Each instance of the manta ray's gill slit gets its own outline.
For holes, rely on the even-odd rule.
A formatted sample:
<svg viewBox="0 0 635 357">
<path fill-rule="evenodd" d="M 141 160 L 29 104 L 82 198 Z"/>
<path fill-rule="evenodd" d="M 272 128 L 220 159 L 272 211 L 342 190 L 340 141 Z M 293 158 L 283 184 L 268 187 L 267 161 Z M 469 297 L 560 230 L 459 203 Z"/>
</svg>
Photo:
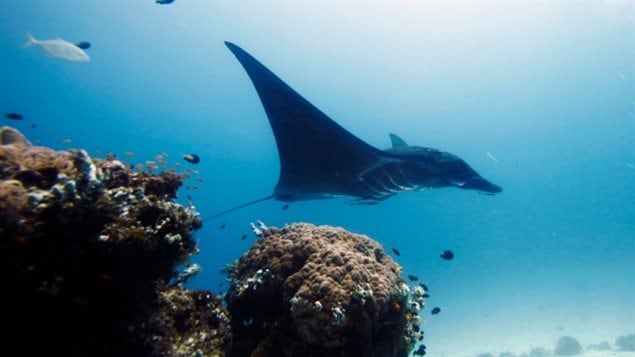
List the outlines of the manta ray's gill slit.
<svg viewBox="0 0 635 357">
<path fill-rule="evenodd" d="M 386 195 L 391 194 L 394 192 L 390 190 L 383 184 L 383 183 L 381 179 L 377 177 L 374 173 L 372 173 L 367 177 L 372 180 L 373 180 L 376 185 L 377 185 L 379 189 L 377 190 L 378 194 L 382 197 Z"/>
<path fill-rule="evenodd" d="M 381 190 L 378 186 L 378 182 L 369 175 L 365 175 L 357 178 L 357 183 L 364 185 L 359 187 L 362 188 L 366 191 L 359 196 L 363 199 L 370 199 L 375 200 L 387 194 Z"/>
<path fill-rule="evenodd" d="M 389 176 L 385 170 L 383 167 L 377 171 L 380 171 L 372 174 L 373 179 L 379 184 L 383 191 L 383 192 L 390 193 L 398 193 L 399 191 L 397 186 L 393 185 L 392 186 L 392 182 L 389 177 Z"/>
<path fill-rule="evenodd" d="M 393 176 L 389 174 L 387 174 L 387 177 L 389 181 L 390 181 L 392 185 L 397 188 L 397 192 L 411 191 L 416 189 L 410 186 L 405 186 L 397 182 Z"/>
<path fill-rule="evenodd" d="M 397 163 L 395 164 L 398 169 L 398 171 L 402 178 L 404 183 L 405 183 L 404 187 L 407 187 L 406 191 L 417 190 L 418 188 L 418 186 L 417 185 L 413 185 L 408 179 L 404 172 L 403 172 L 401 163 Z"/>
<path fill-rule="evenodd" d="M 372 183 L 365 178 L 360 178 L 360 182 L 366 187 L 368 192 L 367 197 L 372 197 L 372 198 L 381 196 L 381 192 L 376 188 L 378 187 L 374 187 Z"/>
<path fill-rule="evenodd" d="M 385 192 L 396 193 L 416 190 L 417 186 L 410 184 L 403 173 L 399 164 L 394 162 L 391 162 L 377 167 L 367 175 L 372 177 L 381 187 Z M 402 183 L 398 182 L 400 178 L 397 175 L 401 176 Z"/>
</svg>

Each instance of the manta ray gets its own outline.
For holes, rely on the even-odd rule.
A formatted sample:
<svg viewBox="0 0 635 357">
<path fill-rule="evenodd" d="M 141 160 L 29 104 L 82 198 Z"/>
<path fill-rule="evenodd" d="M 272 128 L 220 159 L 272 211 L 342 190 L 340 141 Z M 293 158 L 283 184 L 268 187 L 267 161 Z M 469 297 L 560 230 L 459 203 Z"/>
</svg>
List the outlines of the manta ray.
<svg viewBox="0 0 635 357">
<path fill-rule="evenodd" d="M 402 192 L 447 187 L 474 190 L 493 195 L 502 191 L 501 187 L 483 178 L 463 160 L 454 154 L 427 147 L 411 146 L 395 134 L 389 134 L 393 147 L 383 150 L 373 147 L 345 129 L 302 96 L 246 51 L 231 42 L 224 42 L 241 64 L 252 82 L 265 110 L 277 144 L 280 166 L 279 180 L 270 195 L 215 214 L 204 220 L 209 220 L 240 208 L 270 199 L 288 202 L 346 196 L 353 198 L 351 204 L 376 204 Z"/>
</svg>

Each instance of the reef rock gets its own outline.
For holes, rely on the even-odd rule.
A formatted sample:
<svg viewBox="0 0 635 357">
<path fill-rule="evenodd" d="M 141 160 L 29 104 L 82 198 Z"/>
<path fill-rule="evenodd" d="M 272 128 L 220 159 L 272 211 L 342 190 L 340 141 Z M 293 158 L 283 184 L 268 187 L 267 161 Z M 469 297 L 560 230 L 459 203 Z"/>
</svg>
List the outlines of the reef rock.
<svg viewBox="0 0 635 357">
<path fill-rule="evenodd" d="M 423 306 L 423 289 L 419 287 L 412 292 L 401 277 L 401 269 L 378 243 L 365 236 L 351 233 L 339 228 L 306 224 L 294 224 L 281 228 L 265 227 L 255 245 L 228 271 L 233 281 L 225 298 L 231 315 L 234 340 L 232 356 L 296 356 L 300 355 L 367 356 L 406 356 L 424 335 L 420 330 L 418 312 Z"/>
<path fill-rule="evenodd" d="M 152 356 L 201 356 L 218 357 L 226 355 L 227 350 L 231 343 L 230 320 L 219 299 L 209 292 L 199 291 L 191 291 L 173 287 L 161 289 L 156 302 L 156 309 L 150 318 L 135 326 L 145 338 L 145 345 L 149 347 Z"/>
<path fill-rule="evenodd" d="M 623 351 L 635 351 L 635 334 L 631 334 L 623 336 L 619 336 L 616 340 L 615 344 L 618 350 Z"/>
<path fill-rule="evenodd" d="M 179 205 L 173 200 L 182 181 L 178 174 L 170 170 L 157 175 L 133 171 L 121 161 L 91 159 L 84 150 L 55 151 L 44 147 L 33 146 L 15 129 L 5 127 L 0 130 L 0 278 L 3 284 L 0 296 L 0 312 L 7 333 L 3 335 L 4 348 L 26 355 L 44 352 L 49 355 L 150 355 L 158 351 L 198 351 L 206 355 L 222 355 L 228 350 L 231 337 L 225 313 L 209 293 L 181 291 L 168 285 L 176 279 L 179 268 L 197 250 L 192 232 L 202 226 L 199 216 L 193 209 Z M 175 343 L 169 348 L 165 341 Z"/>
<path fill-rule="evenodd" d="M 567 356 L 578 355 L 582 353 L 582 347 L 580 343 L 576 338 L 569 336 L 563 336 L 558 339 L 554 351 L 554 355 L 561 356 Z"/>
</svg>

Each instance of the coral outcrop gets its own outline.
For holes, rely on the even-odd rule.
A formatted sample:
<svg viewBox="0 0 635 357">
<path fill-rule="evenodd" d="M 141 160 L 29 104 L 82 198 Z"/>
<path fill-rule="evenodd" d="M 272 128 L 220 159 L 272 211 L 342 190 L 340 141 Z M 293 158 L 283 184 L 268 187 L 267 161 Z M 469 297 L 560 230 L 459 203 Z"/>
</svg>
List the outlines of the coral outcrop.
<svg viewBox="0 0 635 357">
<path fill-rule="evenodd" d="M 619 351 L 635 351 L 635 334 L 628 334 L 630 335 L 620 336 L 616 339 L 615 345 Z"/>
<path fill-rule="evenodd" d="M 563 336 L 558 339 L 554 351 L 554 355 L 561 356 L 567 356 L 578 355 L 582 353 L 582 347 L 580 343 L 576 338 L 569 336 Z"/>
<path fill-rule="evenodd" d="M 261 227 L 259 240 L 229 270 L 232 283 L 226 296 L 227 305 L 231 315 L 234 338 L 233 356 L 319 356 L 323 355 L 344 356 L 407 356 L 417 342 L 424 337 L 419 328 L 418 312 L 424 306 L 422 287 L 415 288 L 412 293 L 401 277 L 401 269 L 378 243 L 365 236 L 350 233 L 342 229 L 325 226 L 318 227 L 308 224 L 293 224 L 280 229 Z"/>
<path fill-rule="evenodd" d="M 5 127 L 0 130 L 0 278 L 3 284 L 0 296 L 0 313 L 3 317 L 5 349 L 16 348 L 21 355 L 45 351 L 47 355 L 150 355 L 159 353 L 169 355 L 223 355 L 230 348 L 231 338 L 228 316 L 211 293 L 186 291 L 168 283 L 177 280 L 178 270 L 197 249 L 191 232 L 201 227 L 200 217 L 193 209 L 179 205 L 173 199 L 183 179 L 176 173 L 170 170 L 156 175 L 132 170 L 121 161 L 91 159 L 84 150 L 55 151 L 44 147 L 33 146 L 15 129 Z"/>
<path fill-rule="evenodd" d="M 145 337 L 145 345 L 151 347 L 151 355 L 158 356 L 201 356 L 218 357 L 226 355 L 227 349 L 231 345 L 230 320 L 219 299 L 208 292 L 186 290 L 174 287 L 161 290 L 156 301 L 156 310 L 148 319 L 134 327 L 143 333 L 139 334 Z"/>
</svg>

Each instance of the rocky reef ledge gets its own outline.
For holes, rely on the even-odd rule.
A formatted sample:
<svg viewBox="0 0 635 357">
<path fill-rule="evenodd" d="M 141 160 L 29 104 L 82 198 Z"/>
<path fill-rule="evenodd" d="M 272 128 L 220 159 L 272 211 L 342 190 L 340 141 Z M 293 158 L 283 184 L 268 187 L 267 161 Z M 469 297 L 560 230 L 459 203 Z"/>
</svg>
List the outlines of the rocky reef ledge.
<svg viewBox="0 0 635 357">
<path fill-rule="evenodd" d="M 102 356 L 366 356 L 406 357 L 423 338 L 418 311 L 424 306 L 425 291 L 420 285 L 411 290 L 402 278 L 401 269 L 377 242 L 365 236 L 350 233 L 340 228 L 299 223 L 279 228 L 261 226 L 254 231 L 260 236 L 249 251 L 227 268 L 232 283 L 223 301 L 209 292 L 184 289 L 182 285 L 196 269 L 188 260 L 197 250 L 193 234 L 202 224 L 196 211 L 173 201 L 184 177 L 170 170 L 156 174 L 133 170 L 122 161 L 93 159 L 83 150 L 56 151 L 31 145 L 15 128 L 0 128 L 0 278 L 3 285 L 0 300 L 3 348 L 17 355 Z M 419 355 L 425 354 L 425 346 L 419 345 Z"/>
<path fill-rule="evenodd" d="M 183 290 L 177 285 L 179 270 L 197 249 L 191 232 L 201 227 L 200 218 L 194 210 L 173 202 L 182 179 L 174 170 L 156 174 L 132 171 L 128 165 L 116 160 L 91 159 L 84 150 L 57 151 L 32 145 L 15 129 L 4 127 L 0 129 L 0 277 L 3 286 L 0 296 L 0 312 L 2 316 L 4 348 L 20 355 L 36 354 L 74 356 L 103 355 L 225 355 L 231 345 L 229 319 L 219 300 L 209 292 Z"/>
</svg>

